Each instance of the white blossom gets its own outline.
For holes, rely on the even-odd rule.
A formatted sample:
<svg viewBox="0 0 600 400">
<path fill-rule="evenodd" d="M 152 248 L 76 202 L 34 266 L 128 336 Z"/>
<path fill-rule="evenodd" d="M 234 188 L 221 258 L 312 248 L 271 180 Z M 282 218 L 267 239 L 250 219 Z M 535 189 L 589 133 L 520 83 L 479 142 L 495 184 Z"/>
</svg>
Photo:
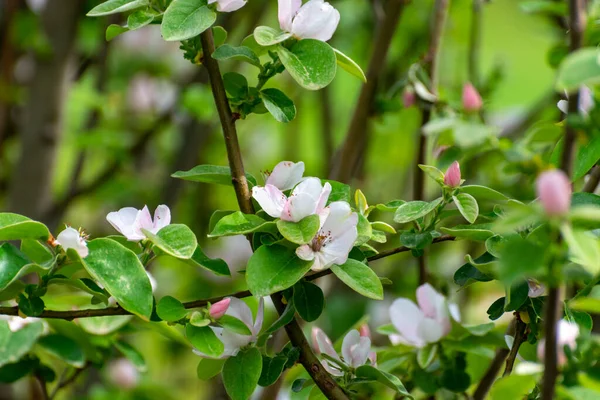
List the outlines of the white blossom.
<svg viewBox="0 0 600 400">
<path fill-rule="evenodd" d="M 159 205 L 155 211 L 153 221 L 147 206 L 140 210 L 130 207 L 121 208 L 118 212 L 110 212 L 106 217 L 108 222 L 118 231 L 122 234 L 130 241 L 139 241 L 147 237 L 142 231 L 143 228 L 155 234 L 161 229 L 170 224 L 171 216 L 169 208 L 165 205 Z"/>
</svg>

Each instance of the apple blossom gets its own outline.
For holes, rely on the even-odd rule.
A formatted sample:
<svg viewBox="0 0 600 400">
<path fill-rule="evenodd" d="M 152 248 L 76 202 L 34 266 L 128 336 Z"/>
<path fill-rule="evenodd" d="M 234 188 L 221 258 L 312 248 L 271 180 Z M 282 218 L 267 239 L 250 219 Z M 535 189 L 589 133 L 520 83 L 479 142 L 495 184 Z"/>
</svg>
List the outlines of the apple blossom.
<svg viewBox="0 0 600 400">
<path fill-rule="evenodd" d="M 304 180 L 296 186 L 289 197 L 286 197 L 280 189 L 271 184 L 261 187 L 256 186 L 252 188 L 252 196 L 260 205 L 267 214 L 275 218 L 280 218 L 283 220 L 297 222 L 310 215 L 322 213 L 324 209 L 331 190 L 331 186 L 328 182 L 322 185 L 319 178 L 311 177 Z"/>
<path fill-rule="evenodd" d="M 567 346 L 572 349 L 576 349 L 576 340 L 580 332 L 579 327 L 576 323 L 567 321 L 562 318 L 557 324 L 557 342 L 558 352 L 557 361 L 559 366 L 564 365 L 567 361 L 567 359 L 564 351 L 564 347 Z M 545 354 L 545 339 L 542 339 L 539 343 L 537 349 L 537 354 L 540 361 L 544 360 Z"/>
<path fill-rule="evenodd" d="M 264 316 L 264 298 L 260 299 L 256 318 L 253 322 L 253 317 L 252 312 L 248 305 L 238 298 L 231 297 L 229 305 L 225 314 L 235 318 L 239 320 L 247 326 L 252 335 L 244 335 L 232 332 L 223 328 L 210 326 L 210 327 L 224 345 L 224 352 L 217 358 L 222 359 L 237 355 L 240 349 L 256 341 L 262 327 Z M 195 349 L 194 353 L 202 357 L 213 358 Z"/>
<path fill-rule="evenodd" d="M 579 114 L 585 117 L 589 116 L 589 111 L 594 108 L 595 104 L 592 91 L 589 87 L 585 86 L 581 86 L 579 92 L 579 99 L 578 108 Z M 562 113 L 568 114 L 568 100 L 558 100 L 557 106 Z"/>
<path fill-rule="evenodd" d="M 546 291 L 546 287 L 535 279 L 528 279 L 527 281 L 529 289 L 528 290 L 528 296 L 532 298 L 538 297 L 543 295 Z"/>
<path fill-rule="evenodd" d="M 79 231 L 69 226 L 67 226 L 64 230 L 59 233 L 54 243 L 62 246 L 65 251 L 68 249 L 74 249 L 78 253 L 80 257 L 85 258 L 89 254 L 89 250 L 87 246 L 86 240 L 87 236 L 81 231 Z"/>
<path fill-rule="evenodd" d="M 320 271 L 328 268 L 334 264 L 340 265 L 345 263 L 358 235 L 357 229 L 358 217 L 357 213 L 353 212 L 348 203 L 341 201 L 337 201 L 330 204 L 327 209 L 329 212 L 322 226 L 316 235 L 310 243 L 301 246 L 296 249 L 296 253 L 299 258 L 308 261 L 314 261 L 311 269 L 314 271 Z"/>
<path fill-rule="evenodd" d="M 155 211 L 153 221 L 147 206 L 140 210 L 130 207 L 121 208 L 118 212 L 110 212 L 106 218 L 110 224 L 130 241 L 139 241 L 147 237 L 142 231 L 143 228 L 155 234 L 164 227 L 170 224 L 171 218 L 170 209 L 165 205 L 159 205 Z"/>
<path fill-rule="evenodd" d="M 108 371 L 108 378 L 112 384 L 121 389 L 129 390 L 137 386 L 139 379 L 138 371 L 132 362 L 125 358 L 118 358 L 120 359 L 113 360 L 107 365 Z"/>
<path fill-rule="evenodd" d="M 341 359 L 335 350 L 331 341 L 327 335 L 319 327 L 313 327 L 312 334 L 313 344 L 317 353 L 327 355 L 331 358 L 351 368 L 356 368 L 366 364 L 369 359 L 373 365 L 374 358 L 371 349 L 371 340 L 369 337 L 361 336 L 358 330 L 352 330 L 345 335 L 342 344 L 342 355 Z M 329 373 L 335 376 L 341 376 L 344 374 L 340 365 L 328 360 L 322 360 L 322 364 Z"/>
<path fill-rule="evenodd" d="M 211 318 L 216 319 L 218 319 L 222 317 L 226 312 L 229 307 L 231 300 L 230 298 L 226 298 L 222 300 L 211 305 L 209 313 Z"/>
<path fill-rule="evenodd" d="M 245 0 L 209 0 L 208 3 L 209 4 L 217 3 L 217 11 L 222 12 L 230 12 L 235 11 L 241 8 L 245 5 L 247 1 Z"/>
<path fill-rule="evenodd" d="M 539 175 L 536 182 L 537 194 L 542 205 L 546 213 L 550 216 L 558 216 L 566 214 L 569 210 L 571 201 L 572 190 L 570 181 L 566 174 L 560 170 L 548 170 Z"/>
<path fill-rule="evenodd" d="M 461 177 L 461 173 L 459 163 L 456 161 L 454 161 L 447 170 L 444 176 L 444 184 L 450 187 L 454 188 L 460 186 Z"/>
<path fill-rule="evenodd" d="M 467 112 L 477 112 L 481 109 L 483 104 L 482 99 L 476 88 L 470 83 L 466 83 L 463 87 L 462 98 L 463 109 Z"/>
<path fill-rule="evenodd" d="M 340 15 L 338 11 L 328 3 L 322 0 L 310 0 L 302 6 L 302 0 L 278 0 L 278 16 L 281 29 L 292 34 L 299 39 L 315 39 L 327 42 L 333 35 L 337 27 L 340 20 Z"/>
<path fill-rule="evenodd" d="M 394 344 L 401 343 L 421 348 L 428 344 L 437 342 L 449 333 L 451 329 L 450 313 L 456 319 L 458 316 L 457 310 L 450 311 L 446 299 L 440 294 L 429 284 L 422 284 L 417 290 L 416 294 L 418 306 L 411 300 L 404 298 L 396 299 L 390 307 L 389 311 L 392 324 L 398 331 L 400 335 L 390 335 L 390 339 Z"/>
<path fill-rule="evenodd" d="M 295 163 L 288 161 L 282 161 L 274 167 L 272 172 L 268 173 L 265 181 L 265 185 L 272 185 L 282 191 L 290 190 L 301 181 L 305 169 L 305 165 L 302 161 Z"/>
<path fill-rule="evenodd" d="M 33 323 L 40 322 L 46 323 L 42 319 L 31 317 L 27 317 L 23 318 L 19 316 L 0 315 L 0 321 L 6 321 L 8 324 L 9 330 L 13 332 L 17 332 L 26 326 Z"/>
</svg>

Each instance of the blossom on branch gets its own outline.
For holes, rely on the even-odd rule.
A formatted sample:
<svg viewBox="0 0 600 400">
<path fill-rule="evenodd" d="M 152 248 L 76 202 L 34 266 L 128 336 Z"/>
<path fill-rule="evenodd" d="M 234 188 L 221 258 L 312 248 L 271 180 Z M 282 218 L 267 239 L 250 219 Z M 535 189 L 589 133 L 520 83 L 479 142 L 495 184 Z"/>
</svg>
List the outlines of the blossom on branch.
<svg viewBox="0 0 600 400">
<path fill-rule="evenodd" d="M 252 196 L 269 216 L 276 218 L 280 218 L 283 220 L 297 222 L 310 215 L 322 213 L 324 209 L 332 189 L 329 183 L 322 185 L 319 178 L 311 177 L 304 180 L 296 186 L 288 198 L 278 187 L 268 183 L 263 187 L 256 186 L 252 188 Z"/>
<path fill-rule="evenodd" d="M 71 249 L 75 250 L 79 255 L 80 257 L 85 258 L 89 253 L 86 240 L 87 236 L 82 232 L 84 231 L 77 230 L 69 226 L 67 226 L 64 230 L 59 233 L 54 243 L 63 247 L 64 250 Z"/>
<path fill-rule="evenodd" d="M 217 3 L 217 11 L 222 12 L 230 12 L 235 11 L 243 7 L 247 2 L 246 0 L 209 0 L 208 3 L 209 4 Z"/>
<path fill-rule="evenodd" d="M 336 30 L 340 20 L 340 15 L 338 11 L 328 3 L 322 0 L 310 0 L 302 6 L 302 0 L 278 0 L 278 16 L 281 29 L 292 34 L 299 39 L 315 39 L 327 42 Z"/>
<path fill-rule="evenodd" d="M 552 170 L 541 173 L 536 182 L 537 195 L 547 215 L 552 216 L 558 216 L 566 214 L 570 209 L 572 190 L 570 181 L 567 175 L 562 170 Z"/>
<path fill-rule="evenodd" d="M 352 330 L 345 335 L 342 344 L 342 358 L 337 354 L 329 337 L 318 327 L 313 327 L 312 332 L 312 339 L 314 348 L 318 354 L 325 354 L 336 362 L 328 360 L 322 360 L 323 367 L 331 374 L 335 376 L 344 376 L 343 367 L 356 368 L 366 364 L 368 359 L 373 366 L 376 362 L 376 353 L 371 351 L 371 339 L 366 336 L 361 336 L 358 330 Z"/>
<path fill-rule="evenodd" d="M 288 161 L 282 161 L 274 167 L 272 172 L 266 174 L 265 186 L 270 185 L 274 186 L 282 191 L 290 190 L 300 182 L 304 173 L 305 165 L 302 161 L 295 163 Z"/>
<path fill-rule="evenodd" d="M 160 205 L 156 208 L 153 220 L 147 205 L 141 210 L 130 207 L 121 208 L 118 212 L 110 212 L 106 218 L 110 224 L 130 241 L 139 241 L 145 239 L 146 235 L 141 231 L 144 229 L 154 234 L 158 233 L 159 230 L 170 224 L 171 218 L 170 209 L 165 205 Z"/>
<path fill-rule="evenodd" d="M 461 180 L 461 173 L 459 163 L 456 161 L 454 161 L 447 170 L 444 176 L 444 184 L 450 187 L 455 188 L 460 186 Z"/>
<path fill-rule="evenodd" d="M 254 321 L 252 312 L 248 305 L 240 299 L 233 297 L 229 297 L 230 301 L 227 310 L 224 315 L 228 315 L 241 321 L 250 331 L 252 335 L 242 335 L 220 327 L 209 326 L 224 345 L 224 352 L 217 358 L 222 359 L 237 355 L 241 348 L 247 346 L 256 341 L 261 330 L 264 317 L 264 298 L 260 299 L 256 318 Z M 202 357 L 209 358 L 213 358 L 194 348 L 194 353 Z"/>
<path fill-rule="evenodd" d="M 328 214 L 322 226 L 310 243 L 301 246 L 296 249 L 296 253 L 299 258 L 308 261 L 313 261 L 312 271 L 320 271 L 328 268 L 335 264 L 340 265 L 345 263 L 358 235 L 357 227 L 358 219 L 357 213 L 352 211 L 348 203 L 341 201 L 337 201 L 330 204 L 325 210 Z"/>
<path fill-rule="evenodd" d="M 430 343 L 435 343 L 450 333 L 451 327 L 450 313 L 456 321 L 459 319 L 458 310 L 450 308 L 445 297 L 438 293 L 431 285 L 426 283 L 420 286 L 417 290 L 416 294 L 418 306 L 412 301 L 406 298 L 399 298 L 394 301 L 389 310 L 391 321 L 399 333 L 399 335 L 390 335 L 390 339 L 394 345 L 400 343 L 420 348 L 425 346 Z"/>
</svg>

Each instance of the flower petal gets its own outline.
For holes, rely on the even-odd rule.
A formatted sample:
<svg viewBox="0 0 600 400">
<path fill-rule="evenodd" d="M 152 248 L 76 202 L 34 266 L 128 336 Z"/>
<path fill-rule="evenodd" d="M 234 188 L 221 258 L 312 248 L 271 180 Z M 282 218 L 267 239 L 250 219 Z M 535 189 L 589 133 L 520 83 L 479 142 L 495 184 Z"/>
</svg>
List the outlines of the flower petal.
<svg viewBox="0 0 600 400">
<path fill-rule="evenodd" d="M 429 284 L 425 283 L 417 288 L 416 295 L 418 304 L 421 309 L 426 317 L 433 318 L 437 317 L 441 308 L 445 306 L 445 298 L 441 295 Z"/>
<path fill-rule="evenodd" d="M 69 249 L 73 249 L 78 253 L 80 257 L 85 258 L 89 254 L 89 250 L 85 241 L 77 230 L 71 227 L 67 227 L 57 235 L 56 243 L 62 246 L 65 250 Z"/>
<path fill-rule="evenodd" d="M 350 365 L 352 360 L 352 352 L 353 348 L 359 344 L 360 338 L 360 333 L 356 330 L 352 330 L 347 333 L 343 340 L 342 345 L 342 355 L 346 363 Z"/>
<path fill-rule="evenodd" d="M 237 298 L 232 297 L 229 307 L 225 314 L 240 320 L 248 327 L 248 328 L 252 333 L 254 325 L 253 322 L 252 312 L 249 306 L 243 301 Z"/>
<path fill-rule="evenodd" d="M 316 200 L 307 193 L 300 193 L 295 195 L 290 196 L 282 212 L 281 217 L 282 220 L 297 222 L 308 216 L 312 215 L 316 213 Z"/>
<path fill-rule="evenodd" d="M 317 343 L 320 353 L 326 354 L 334 359 L 339 360 L 339 356 L 335 350 L 331 341 L 327 335 L 320 329 L 315 328 L 319 330 L 313 335 L 316 339 Z"/>
<path fill-rule="evenodd" d="M 300 38 L 305 39 L 315 39 L 323 41 L 329 40 L 337 28 L 340 18 L 339 12 L 332 6 L 328 3 L 321 0 L 311 0 L 300 8 L 292 23 L 291 33 Z"/>
<path fill-rule="evenodd" d="M 138 234 L 145 238 L 145 235 L 142 230 L 143 229 L 150 231 L 154 230 L 153 229 L 153 224 L 152 217 L 146 204 L 143 209 L 137 214 L 136 219 L 133 225 L 133 231 Z"/>
<path fill-rule="evenodd" d="M 264 318 L 264 299 L 262 296 L 259 301 L 259 303 L 255 321 L 253 327 L 252 331 L 254 336 L 257 337 L 260 332 L 263 324 Z"/>
<path fill-rule="evenodd" d="M 259 204 L 264 211 L 273 218 L 280 218 L 285 205 L 286 205 L 288 199 L 279 189 L 272 185 L 267 185 L 264 187 L 260 187 L 256 186 L 252 188 L 252 196 Z"/>
<path fill-rule="evenodd" d="M 130 241 L 138 241 L 143 239 L 146 237 L 134 231 L 134 225 L 138 215 L 139 210 L 132 207 L 125 207 L 116 212 L 111 212 L 107 215 L 106 219 L 113 227 Z"/>
<path fill-rule="evenodd" d="M 287 32 L 291 32 L 292 28 L 292 21 L 297 12 L 302 4 L 302 0 L 278 0 L 278 17 L 281 29 Z"/>
<path fill-rule="evenodd" d="M 266 183 L 274 186 L 283 191 L 291 189 L 301 181 L 305 168 L 305 166 L 303 162 L 294 163 L 289 161 L 282 161 L 275 166 L 272 172 L 267 179 Z"/>
<path fill-rule="evenodd" d="M 301 259 L 307 261 L 311 261 L 315 259 L 315 253 L 309 245 L 301 245 L 303 246 L 299 246 L 296 250 L 296 255 Z"/>
<path fill-rule="evenodd" d="M 435 320 L 430 318 L 424 318 L 419 324 L 417 328 L 417 334 L 427 343 L 434 343 L 439 341 L 446 333 L 444 327 Z"/>
<path fill-rule="evenodd" d="M 171 220 L 171 213 L 169 207 L 165 205 L 159 205 L 156 209 L 154 214 L 153 227 L 152 231 L 155 235 L 161 229 L 170 224 Z"/>
<path fill-rule="evenodd" d="M 414 346 L 421 347 L 425 344 L 418 331 L 418 327 L 425 318 L 422 312 L 415 303 L 405 298 L 399 298 L 393 302 L 389 309 L 391 322 L 405 340 Z"/>
</svg>

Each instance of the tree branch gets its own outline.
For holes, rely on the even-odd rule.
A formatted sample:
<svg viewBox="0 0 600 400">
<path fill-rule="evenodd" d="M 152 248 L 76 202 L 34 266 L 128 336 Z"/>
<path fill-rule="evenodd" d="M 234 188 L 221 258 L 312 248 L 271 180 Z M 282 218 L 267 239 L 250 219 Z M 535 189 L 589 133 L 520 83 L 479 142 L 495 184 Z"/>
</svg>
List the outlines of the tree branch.
<svg viewBox="0 0 600 400">
<path fill-rule="evenodd" d="M 84 318 L 105 316 L 132 315 L 130 312 L 119 306 L 100 309 L 92 309 L 63 311 L 45 310 L 37 317 L 42 318 L 60 319 L 71 320 L 77 318 Z M 245 290 L 230 294 L 206 299 L 196 300 L 184 303 L 184 308 L 189 309 L 204 307 L 210 303 L 213 304 L 227 297 L 245 298 L 252 295 L 249 290 Z M 367 259 L 368 262 L 378 260 L 399 253 L 411 251 L 409 247 L 401 246 L 397 248 L 382 252 Z M 19 306 L 10 307 L 0 307 L 0 315 L 19 316 Z M 331 269 L 325 270 L 309 274 L 304 278 L 310 282 L 332 273 Z M 455 240 L 455 237 L 445 235 L 438 238 L 434 239 L 433 243 L 437 243 Z"/>
<path fill-rule="evenodd" d="M 515 321 L 516 323 L 514 341 L 506 360 L 506 366 L 504 371 L 503 376 L 507 376 L 511 374 L 518 354 L 519 349 L 521 345 L 527 338 L 526 331 L 527 325 L 522 321 L 517 313 L 515 317 Z"/>
<path fill-rule="evenodd" d="M 386 57 L 398 23 L 407 0 L 389 0 L 387 4 L 385 15 L 373 45 L 373 50 L 366 76 L 367 81 L 362 87 L 345 140 L 341 148 L 336 162 L 330 173 L 329 178 L 348 183 L 353 176 L 361 158 L 368 138 L 368 120 L 371 113 L 377 89 L 378 79 L 384 68 Z"/>
<path fill-rule="evenodd" d="M 557 358 L 557 323 L 562 313 L 560 305 L 560 286 L 550 285 L 548 294 L 544 318 L 545 344 L 544 371 L 541 394 L 543 400 L 550 400 L 554 398 L 556 380 L 558 375 Z M 578 50 L 583 44 L 583 35 L 585 28 L 585 0 L 569 0 L 570 52 Z M 570 177 L 572 171 L 576 131 L 567 121 L 565 131 L 563 151 L 561 159 L 561 169 Z M 579 102 L 579 91 L 569 99 L 568 108 L 568 115 L 578 114 Z M 551 265 L 549 273 L 551 277 L 554 272 Z"/>
<path fill-rule="evenodd" d="M 509 349 L 503 347 L 496 350 L 495 356 L 487 370 L 485 374 L 479 383 L 473 395 L 473 400 L 484 400 L 491 387 L 492 386 L 501 367 L 509 353 Z"/>
<path fill-rule="evenodd" d="M 582 188 L 582 192 L 593 193 L 595 192 L 600 182 L 600 167 L 599 165 L 595 165 L 591 170 L 589 174 L 588 180 L 585 184 L 583 190 Z"/>
</svg>

